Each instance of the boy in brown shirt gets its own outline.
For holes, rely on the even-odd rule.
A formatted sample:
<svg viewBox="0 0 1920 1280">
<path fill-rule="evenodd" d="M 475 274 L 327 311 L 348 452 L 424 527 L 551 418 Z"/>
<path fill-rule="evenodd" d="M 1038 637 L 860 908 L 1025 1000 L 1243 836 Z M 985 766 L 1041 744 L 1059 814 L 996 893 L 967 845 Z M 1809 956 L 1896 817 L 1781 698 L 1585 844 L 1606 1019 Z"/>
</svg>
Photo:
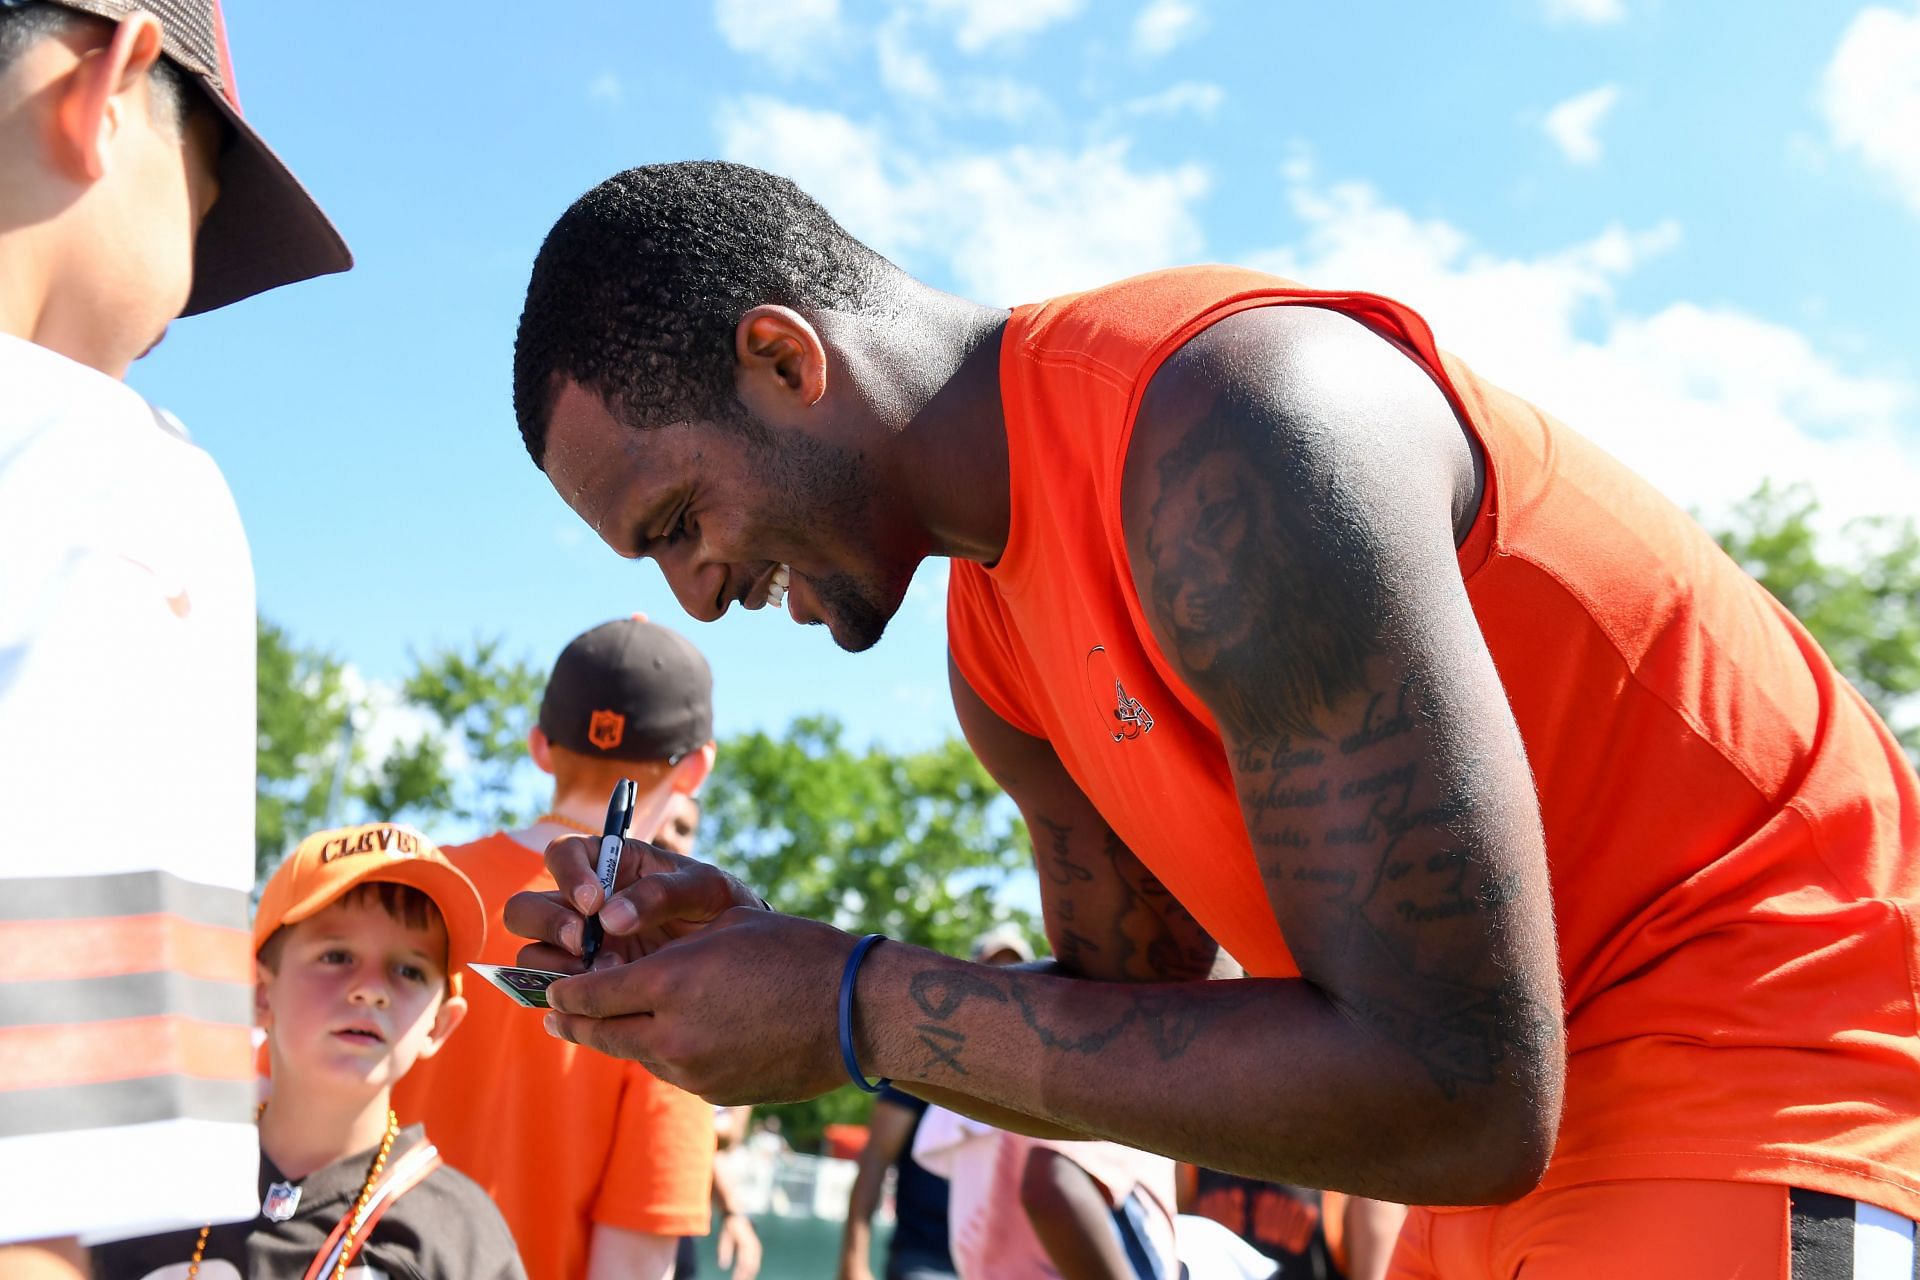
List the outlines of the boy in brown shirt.
<svg viewBox="0 0 1920 1280">
<path fill-rule="evenodd" d="M 421 833 L 394 823 L 378 823 L 312 834 L 284 862 L 264 889 L 253 932 L 257 963 L 256 1013 L 267 1035 L 273 1093 L 260 1114 L 262 1212 L 251 1220 L 126 1241 L 94 1250 L 94 1268 L 101 1280 L 149 1280 L 179 1275 L 263 1279 L 431 1277 L 525 1280 L 517 1249 L 498 1211 L 472 1181 L 445 1164 L 420 1125 L 401 1128 L 390 1104 L 392 1088 L 416 1062 L 434 1055 L 466 1016 L 460 976 L 485 941 L 485 914 L 474 886 Z"/>
</svg>

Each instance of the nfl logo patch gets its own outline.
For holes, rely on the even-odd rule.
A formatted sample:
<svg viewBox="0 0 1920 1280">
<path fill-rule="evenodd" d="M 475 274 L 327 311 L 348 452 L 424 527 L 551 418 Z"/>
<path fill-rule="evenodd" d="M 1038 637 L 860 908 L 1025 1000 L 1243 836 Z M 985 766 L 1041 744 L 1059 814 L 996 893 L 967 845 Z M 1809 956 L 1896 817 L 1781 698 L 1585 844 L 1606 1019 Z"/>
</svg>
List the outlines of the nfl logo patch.
<svg viewBox="0 0 1920 1280">
<path fill-rule="evenodd" d="M 625 715 L 609 710 L 594 710 L 591 715 L 588 732 L 589 741 L 596 747 L 605 751 L 611 751 L 620 745 L 624 736 Z"/>
<path fill-rule="evenodd" d="M 285 1222 L 294 1215 L 301 1197 L 301 1188 L 285 1182 L 275 1182 L 269 1187 L 261 1209 L 262 1216 L 275 1223 Z"/>
</svg>

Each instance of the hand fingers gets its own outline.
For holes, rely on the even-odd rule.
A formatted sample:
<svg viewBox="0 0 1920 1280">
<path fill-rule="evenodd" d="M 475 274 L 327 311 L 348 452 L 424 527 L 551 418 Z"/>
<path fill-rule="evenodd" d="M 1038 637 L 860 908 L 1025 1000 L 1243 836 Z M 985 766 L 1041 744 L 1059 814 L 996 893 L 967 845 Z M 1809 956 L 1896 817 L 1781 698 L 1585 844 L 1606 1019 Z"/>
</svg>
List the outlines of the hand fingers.
<svg viewBox="0 0 1920 1280">
<path fill-rule="evenodd" d="M 599 840 L 583 835 L 568 835 L 557 838 L 549 844 L 545 857 L 547 867 L 563 900 L 571 903 L 583 915 L 599 908 L 603 896 L 597 873 Z"/>
<path fill-rule="evenodd" d="M 545 972 L 577 973 L 582 971 L 581 958 L 573 953 L 541 943 L 533 943 L 522 948 L 517 954 L 514 962 L 517 967 L 537 970 Z"/>
<path fill-rule="evenodd" d="M 734 1240 L 730 1230 L 723 1230 L 717 1243 L 716 1258 L 718 1265 L 724 1269 L 732 1266 L 734 1251 Z"/>
<path fill-rule="evenodd" d="M 581 952 L 584 918 L 558 891 L 521 892 L 509 899 L 503 913 L 504 924 L 511 933 L 556 947 L 577 956 Z"/>
<path fill-rule="evenodd" d="M 675 1082 L 663 1063 L 655 1058 L 651 1042 L 656 1020 L 649 1015 L 604 1019 L 551 1011 L 545 1016 L 544 1025 L 549 1034 L 609 1056 L 639 1063 L 658 1078 L 669 1083 Z"/>
<path fill-rule="evenodd" d="M 715 868 L 683 858 L 681 868 L 644 876 L 615 896 L 602 913 L 602 924 L 610 933 L 631 934 L 642 930 L 659 931 L 671 935 L 685 930 L 674 927 L 707 922 L 734 905 L 727 878 Z"/>
<path fill-rule="evenodd" d="M 644 957 L 630 962 L 601 968 L 553 983 L 546 992 L 550 1006 L 561 1013 L 581 1015 L 591 1019 L 624 1019 L 637 1015 L 652 1015 L 664 990 L 665 976 L 658 958 Z"/>
</svg>

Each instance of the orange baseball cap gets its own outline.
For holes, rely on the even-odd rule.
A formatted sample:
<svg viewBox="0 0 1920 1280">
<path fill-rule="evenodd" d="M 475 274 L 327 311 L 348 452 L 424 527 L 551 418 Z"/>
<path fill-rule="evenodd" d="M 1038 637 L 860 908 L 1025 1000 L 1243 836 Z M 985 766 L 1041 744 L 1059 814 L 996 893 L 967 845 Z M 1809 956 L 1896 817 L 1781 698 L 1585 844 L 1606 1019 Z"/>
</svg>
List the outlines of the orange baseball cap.
<svg viewBox="0 0 1920 1280">
<path fill-rule="evenodd" d="M 447 972 L 450 994 L 459 995 L 464 966 L 480 957 L 487 930 L 485 906 L 473 883 L 420 831 L 401 824 L 382 822 L 320 831 L 307 837 L 280 865 L 262 891 L 253 926 L 253 943 L 256 954 L 276 929 L 310 918 L 362 883 L 389 882 L 413 886 L 431 898 L 445 920 L 449 941 Z"/>
</svg>

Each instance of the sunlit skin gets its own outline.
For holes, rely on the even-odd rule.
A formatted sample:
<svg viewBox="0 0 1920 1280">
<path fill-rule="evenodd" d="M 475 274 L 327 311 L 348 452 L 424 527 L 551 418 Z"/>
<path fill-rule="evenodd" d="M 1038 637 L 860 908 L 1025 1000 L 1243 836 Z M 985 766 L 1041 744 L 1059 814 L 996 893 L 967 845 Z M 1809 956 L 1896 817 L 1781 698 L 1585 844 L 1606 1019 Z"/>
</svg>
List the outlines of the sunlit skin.
<svg viewBox="0 0 1920 1280">
<path fill-rule="evenodd" d="M 219 195 L 216 169 L 223 133 L 211 109 L 197 103 L 198 88 L 188 87 L 186 120 L 179 125 L 156 108 L 149 73 L 160 55 L 162 30 L 154 16 L 141 11 L 115 25 L 90 20 L 28 46 L 0 78 L 0 168 L 8 177 L 0 187 L 0 330 L 36 343 L 116 378 L 159 341 L 192 292 L 195 237 Z"/>
<path fill-rule="evenodd" d="M 961 322 L 946 330 L 944 366 L 909 331 L 889 335 L 849 316 L 802 316 L 784 307 L 758 307 L 743 316 L 736 332 L 737 387 L 743 423 L 680 423 L 637 429 L 626 424 L 592 390 L 564 381 L 554 398 L 543 465 L 557 493 L 622 557 L 655 559 L 683 608 L 696 619 L 714 621 L 734 605 L 762 608 L 779 565 L 791 567 L 786 609 L 796 622 L 826 625 L 840 647 L 859 651 L 875 643 L 904 598 L 917 564 L 930 554 L 994 560 L 1006 535 L 1005 462 L 997 383 L 997 336 L 1005 314 L 938 295 L 944 306 L 964 308 Z"/>
<path fill-rule="evenodd" d="M 434 1055 L 466 1014 L 465 998 L 446 995 L 447 932 L 437 913 L 425 928 L 392 917 L 376 900 L 342 901 L 289 927 L 257 970 L 256 1018 L 267 1033 L 275 1099 L 297 1100 L 298 1106 L 270 1106 L 262 1124 L 262 1144 L 282 1170 L 293 1177 L 376 1143 L 384 1126 L 391 1087 L 419 1060 Z"/>
</svg>

